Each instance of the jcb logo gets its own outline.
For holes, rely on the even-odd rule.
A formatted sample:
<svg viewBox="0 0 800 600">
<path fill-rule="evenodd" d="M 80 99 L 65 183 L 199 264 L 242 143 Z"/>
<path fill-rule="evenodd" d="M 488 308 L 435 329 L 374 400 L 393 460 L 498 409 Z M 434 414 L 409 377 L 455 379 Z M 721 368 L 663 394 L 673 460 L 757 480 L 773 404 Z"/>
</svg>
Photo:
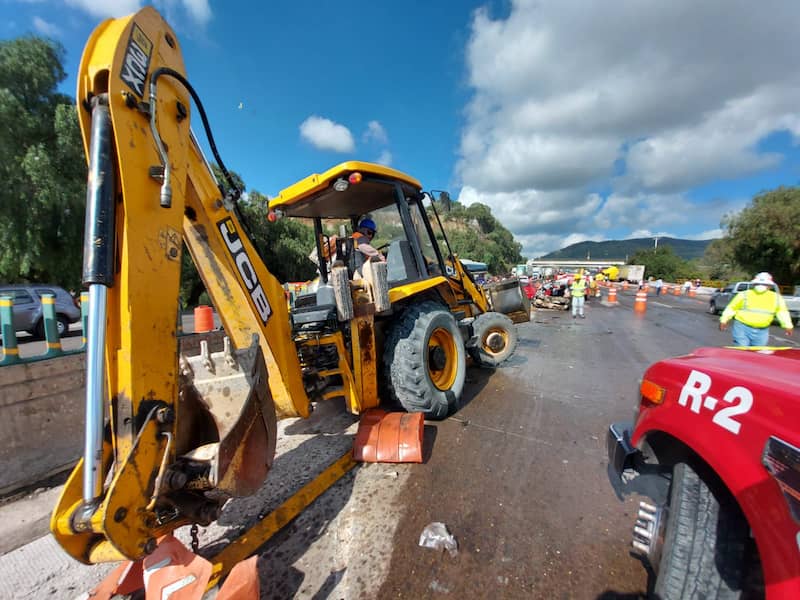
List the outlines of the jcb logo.
<svg viewBox="0 0 800 600">
<path fill-rule="evenodd" d="M 227 218 L 218 223 L 219 230 L 234 260 L 238 270 L 263 323 L 266 324 L 271 313 L 271 308 L 261 284 L 258 280 L 250 259 L 245 250 L 238 234 L 231 219 Z"/>
<path fill-rule="evenodd" d="M 153 47 L 152 43 L 138 26 L 134 22 L 122 66 L 121 78 L 140 98 L 144 98 L 144 88 Z"/>
</svg>

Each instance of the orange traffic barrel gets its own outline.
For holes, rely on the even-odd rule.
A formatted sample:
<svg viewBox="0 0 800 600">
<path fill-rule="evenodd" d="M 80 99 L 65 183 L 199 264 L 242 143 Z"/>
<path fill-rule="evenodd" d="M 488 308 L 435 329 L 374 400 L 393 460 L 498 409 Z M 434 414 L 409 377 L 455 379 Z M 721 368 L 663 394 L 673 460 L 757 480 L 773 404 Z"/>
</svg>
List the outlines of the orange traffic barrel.
<svg viewBox="0 0 800 600">
<path fill-rule="evenodd" d="M 691 287 L 688 292 L 689 297 L 694 297 L 696 296 L 696 292 L 695 288 Z"/>
<path fill-rule="evenodd" d="M 634 305 L 634 312 L 644 314 L 646 311 L 647 297 L 647 293 L 642 290 L 636 293 Z"/>
<path fill-rule="evenodd" d="M 673 288 L 673 295 L 679 296 L 681 293 L 681 289 L 680 285 L 675 285 Z"/>
<path fill-rule="evenodd" d="M 661 289 L 661 295 L 667 295 L 669 290 L 668 287 L 669 286 L 663 286 Z"/>
<path fill-rule="evenodd" d="M 628 287 L 628 283 L 629 282 L 625 281 L 623 283 L 623 290 L 626 291 L 627 291 Z"/>
<path fill-rule="evenodd" d="M 611 286 L 608 290 L 608 296 L 607 300 L 609 304 L 617 304 L 617 292 L 615 287 Z"/>
<path fill-rule="evenodd" d="M 200 333 L 212 331 L 214 327 L 213 316 L 213 312 L 211 307 L 206 305 L 200 305 L 194 309 L 194 333 Z"/>
</svg>

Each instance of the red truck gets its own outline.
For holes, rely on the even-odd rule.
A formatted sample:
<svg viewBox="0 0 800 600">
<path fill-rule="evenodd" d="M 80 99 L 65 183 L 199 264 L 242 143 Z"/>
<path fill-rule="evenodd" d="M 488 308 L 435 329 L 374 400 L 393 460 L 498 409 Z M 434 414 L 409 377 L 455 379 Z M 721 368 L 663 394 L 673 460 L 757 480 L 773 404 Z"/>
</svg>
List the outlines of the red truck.
<svg viewBox="0 0 800 600">
<path fill-rule="evenodd" d="M 631 492 L 648 498 L 640 506 L 633 532 L 633 550 L 652 572 L 652 593 L 661 600 L 691 598 L 735 598 L 800 599 L 800 349 L 753 350 L 729 348 L 701 348 L 688 355 L 659 361 L 647 369 L 640 384 L 638 413 L 634 423 L 612 423 L 607 438 L 610 480 L 620 498 Z"/>
</svg>

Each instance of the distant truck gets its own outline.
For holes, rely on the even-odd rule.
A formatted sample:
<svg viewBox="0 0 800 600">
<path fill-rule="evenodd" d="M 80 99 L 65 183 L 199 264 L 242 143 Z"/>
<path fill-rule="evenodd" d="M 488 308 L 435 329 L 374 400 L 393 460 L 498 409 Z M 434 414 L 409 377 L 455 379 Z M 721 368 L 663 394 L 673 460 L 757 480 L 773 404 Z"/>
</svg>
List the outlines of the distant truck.
<svg viewBox="0 0 800 600">
<path fill-rule="evenodd" d="M 644 280 L 645 265 L 622 265 L 618 267 L 614 266 L 606 268 L 601 272 L 612 281 L 626 281 L 639 284 Z"/>
<path fill-rule="evenodd" d="M 738 293 L 746 290 L 755 285 L 749 281 L 740 281 L 728 285 L 721 289 L 714 292 L 709 300 L 708 312 L 715 315 L 721 313 L 734 296 Z M 784 300 L 790 313 L 793 322 L 796 324 L 800 321 L 800 286 L 794 286 L 794 295 L 783 295 Z"/>
<path fill-rule="evenodd" d="M 633 531 L 633 550 L 654 574 L 654 597 L 666 599 L 701 598 L 710 599 L 759 598 L 786 600 L 800 598 L 800 412 L 797 407 L 800 400 L 800 349 L 751 350 L 727 348 L 699 348 L 690 354 L 657 362 L 647 369 L 641 381 L 635 423 L 616 423 L 610 426 L 607 439 L 610 481 L 620 498 L 632 492 L 648 497 L 640 506 Z"/>
</svg>

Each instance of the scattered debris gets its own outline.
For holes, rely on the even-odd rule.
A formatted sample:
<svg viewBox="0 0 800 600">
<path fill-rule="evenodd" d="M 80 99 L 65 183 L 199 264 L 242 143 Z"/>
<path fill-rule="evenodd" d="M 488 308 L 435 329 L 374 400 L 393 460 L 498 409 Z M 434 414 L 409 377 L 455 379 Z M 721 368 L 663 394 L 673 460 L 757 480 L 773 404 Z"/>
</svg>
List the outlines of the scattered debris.
<svg viewBox="0 0 800 600">
<path fill-rule="evenodd" d="M 440 522 L 432 522 L 425 527 L 420 535 L 419 546 L 440 550 L 444 549 L 447 550 L 451 557 L 455 557 L 458 552 L 458 546 L 456 540 L 449 532 L 444 524 Z"/>
</svg>

